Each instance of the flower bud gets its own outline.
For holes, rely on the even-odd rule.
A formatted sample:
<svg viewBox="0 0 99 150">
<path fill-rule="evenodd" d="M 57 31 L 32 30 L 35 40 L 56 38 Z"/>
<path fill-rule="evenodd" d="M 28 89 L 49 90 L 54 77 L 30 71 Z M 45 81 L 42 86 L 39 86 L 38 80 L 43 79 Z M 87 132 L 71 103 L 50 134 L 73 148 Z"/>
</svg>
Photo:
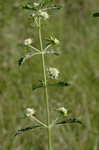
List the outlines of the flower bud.
<svg viewBox="0 0 99 150">
<path fill-rule="evenodd" d="M 25 114 L 28 118 L 29 117 L 35 115 L 35 110 L 31 108 L 27 108 Z"/>
<path fill-rule="evenodd" d="M 32 44 L 32 40 L 33 39 L 29 38 L 24 41 L 24 45 L 27 46 Z"/>
<path fill-rule="evenodd" d="M 66 108 L 62 107 L 61 107 L 56 110 L 59 112 L 65 117 L 68 115 L 68 110 Z"/>
<path fill-rule="evenodd" d="M 49 16 L 48 13 L 44 11 L 40 10 L 39 11 L 39 16 L 43 17 L 45 21 L 46 20 L 50 17 Z"/>
<path fill-rule="evenodd" d="M 60 43 L 58 39 L 56 38 L 54 38 L 54 43 L 57 45 Z"/>
<path fill-rule="evenodd" d="M 52 44 L 59 45 L 60 43 L 60 42 L 56 37 L 52 36 L 51 35 L 49 40 Z"/>
</svg>

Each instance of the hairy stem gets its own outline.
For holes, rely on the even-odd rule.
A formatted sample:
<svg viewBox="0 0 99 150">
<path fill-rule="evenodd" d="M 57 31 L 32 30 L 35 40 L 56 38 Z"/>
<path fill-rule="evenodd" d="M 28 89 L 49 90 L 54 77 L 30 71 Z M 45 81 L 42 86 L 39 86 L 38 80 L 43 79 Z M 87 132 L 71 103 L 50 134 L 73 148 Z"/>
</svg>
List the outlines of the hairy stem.
<svg viewBox="0 0 99 150">
<path fill-rule="evenodd" d="M 48 96 L 47 81 L 46 73 L 45 62 L 45 57 L 43 52 L 44 52 L 42 40 L 41 27 L 41 21 L 39 17 L 39 34 L 40 46 L 42 54 L 41 53 L 42 59 L 42 65 L 43 69 L 44 83 L 45 84 L 44 88 L 45 86 L 44 90 L 45 94 L 46 106 L 47 120 L 48 132 L 48 150 L 52 150 L 51 137 L 51 133 L 50 122 L 50 118 L 49 103 Z"/>
</svg>

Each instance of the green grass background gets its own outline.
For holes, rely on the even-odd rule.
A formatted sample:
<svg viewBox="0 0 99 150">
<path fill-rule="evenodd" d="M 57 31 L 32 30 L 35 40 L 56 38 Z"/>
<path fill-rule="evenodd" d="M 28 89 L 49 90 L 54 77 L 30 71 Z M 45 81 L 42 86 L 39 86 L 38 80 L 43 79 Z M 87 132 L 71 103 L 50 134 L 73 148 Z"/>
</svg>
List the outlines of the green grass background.
<svg viewBox="0 0 99 150">
<path fill-rule="evenodd" d="M 86 127 L 77 124 L 69 125 L 69 124 L 62 127 L 53 129 L 53 143 L 54 149 L 59 150 L 99 150 L 99 18 L 93 18 L 92 13 L 99 10 L 99 0 L 61 0 L 60 2 L 63 6 L 61 10 L 56 12 L 51 12 L 51 16 L 49 20 L 43 27 L 44 34 L 44 40 L 48 34 L 54 33 L 60 39 L 61 43 L 60 51 L 63 53 L 59 56 L 47 56 L 47 65 L 58 68 L 60 71 L 62 80 L 67 81 L 72 81 L 73 85 L 68 88 L 49 88 L 49 94 L 51 114 L 54 120 L 55 114 L 55 108 L 63 106 L 69 109 L 71 113 L 71 115 L 80 118 Z M 34 45 L 39 47 L 37 30 L 31 27 L 30 21 L 28 17 L 28 13 L 20 8 L 22 1 L 18 0 L 12 1 L 14 0 L 0 0 L 0 150 L 47 150 L 47 135 L 46 130 L 42 129 L 34 130 L 30 132 L 25 133 L 14 138 L 15 130 L 32 125 L 32 122 L 20 118 L 23 113 L 24 109 L 28 107 L 33 107 L 36 111 L 41 120 L 46 120 L 45 102 L 43 96 L 43 89 L 32 91 L 32 86 L 35 81 L 42 79 L 42 74 L 41 57 L 37 56 L 28 61 L 20 68 L 18 66 L 18 60 L 20 56 L 26 53 L 26 50 L 20 46 L 24 39 L 29 37 L 33 37 Z"/>
</svg>

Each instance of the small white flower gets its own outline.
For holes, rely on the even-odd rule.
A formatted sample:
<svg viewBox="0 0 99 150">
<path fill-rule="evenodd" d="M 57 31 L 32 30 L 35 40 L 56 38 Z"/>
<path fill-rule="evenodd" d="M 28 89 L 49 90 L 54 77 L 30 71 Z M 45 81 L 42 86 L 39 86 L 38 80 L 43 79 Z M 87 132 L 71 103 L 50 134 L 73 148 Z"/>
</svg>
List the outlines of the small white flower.
<svg viewBox="0 0 99 150">
<path fill-rule="evenodd" d="M 39 6 L 39 3 L 34 2 L 33 4 L 35 7 Z"/>
<path fill-rule="evenodd" d="M 36 15 L 35 13 L 32 13 L 32 14 L 33 19 Z"/>
<path fill-rule="evenodd" d="M 40 10 L 39 11 L 39 15 L 42 17 L 46 20 L 50 17 L 49 16 L 47 12 Z"/>
<path fill-rule="evenodd" d="M 35 110 L 31 108 L 27 108 L 25 114 L 28 118 L 29 117 L 35 115 Z"/>
<path fill-rule="evenodd" d="M 57 111 L 61 113 L 61 115 L 62 113 L 64 117 L 66 117 L 68 113 L 68 110 L 66 108 L 62 107 L 58 108 Z"/>
<path fill-rule="evenodd" d="M 59 45 L 60 43 L 60 42 L 56 37 L 50 36 L 50 39 L 54 44 Z"/>
<path fill-rule="evenodd" d="M 54 40 L 54 42 L 57 46 L 60 42 L 56 37 Z"/>
<path fill-rule="evenodd" d="M 24 40 L 24 45 L 27 46 L 32 44 L 32 39 L 31 38 L 27 38 L 29 39 Z"/>
<path fill-rule="evenodd" d="M 50 67 L 46 70 L 48 71 L 49 78 L 54 79 L 58 79 L 60 71 L 59 73 L 59 70 L 55 68 Z"/>
</svg>

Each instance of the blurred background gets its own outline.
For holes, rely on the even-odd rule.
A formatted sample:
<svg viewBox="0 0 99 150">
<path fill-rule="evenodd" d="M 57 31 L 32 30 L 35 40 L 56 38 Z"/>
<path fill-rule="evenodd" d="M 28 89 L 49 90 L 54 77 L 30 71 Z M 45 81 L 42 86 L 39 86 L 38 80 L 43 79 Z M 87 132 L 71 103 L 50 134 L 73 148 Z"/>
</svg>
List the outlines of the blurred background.
<svg viewBox="0 0 99 150">
<path fill-rule="evenodd" d="M 61 76 L 60 78 L 64 81 L 69 81 L 73 82 L 73 85 L 67 88 L 49 88 L 49 94 L 51 114 L 54 120 L 55 114 L 55 109 L 61 106 L 66 107 L 70 112 L 70 116 L 75 116 L 81 120 L 85 124 L 85 128 L 78 124 L 68 124 L 63 126 L 59 128 L 54 128 L 52 137 L 53 139 L 53 145 L 54 149 L 59 150 L 99 150 L 99 55 L 99 18 L 93 18 L 92 13 L 99 10 L 99 0 L 56 0 L 56 2 L 62 5 L 62 9 L 57 11 L 50 12 L 51 16 L 49 20 L 44 24 L 43 29 L 43 36 L 45 40 L 49 34 L 54 33 L 61 42 L 60 51 L 63 53 L 59 56 L 47 56 L 47 65 L 58 68 L 61 72 Z M 0 130 L 0 150 L 47 150 L 47 132 L 43 129 L 38 129 L 30 131 L 16 137 L 14 137 L 16 130 L 32 125 L 33 123 L 21 117 L 23 113 L 25 108 L 29 107 L 33 107 L 37 112 L 38 117 L 42 120 L 45 120 L 46 114 L 45 106 L 45 102 L 43 96 L 43 89 L 32 90 L 32 84 L 42 79 L 42 68 L 40 60 L 41 58 L 40 56 L 36 56 L 24 63 L 25 64 L 21 67 L 18 66 L 18 59 L 28 51 L 19 45 L 28 37 L 33 37 L 34 46 L 39 46 L 38 39 L 38 33 L 36 29 L 32 27 L 29 17 L 29 13 L 21 8 L 22 0 L 0 0 Z"/>
</svg>

